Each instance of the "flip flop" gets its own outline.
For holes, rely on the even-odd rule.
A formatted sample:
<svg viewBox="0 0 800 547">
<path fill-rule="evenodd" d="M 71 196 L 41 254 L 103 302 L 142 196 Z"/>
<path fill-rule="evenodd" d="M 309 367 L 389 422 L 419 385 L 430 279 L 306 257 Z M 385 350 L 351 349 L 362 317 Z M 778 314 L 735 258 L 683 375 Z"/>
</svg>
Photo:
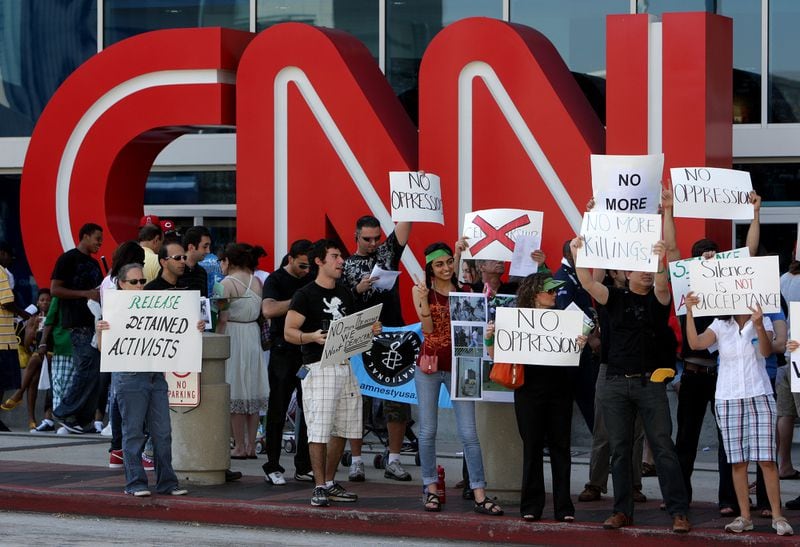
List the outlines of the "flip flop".
<svg viewBox="0 0 800 547">
<path fill-rule="evenodd" d="M 18 401 L 14 401 L 14 400 L 10 398 L 0 405 L 0 409 L 1 409 L 5 411 L 9 411 L 13 410 L 22 403 L 22 398 Z"/>
<path fill-rule="evenodd" d="M 792 473 L 792 474 L 784 476 L 780 476 L 779 479 L 782 480 L 800 480 L 800 471 L 796 470 Z"/>
</svg>

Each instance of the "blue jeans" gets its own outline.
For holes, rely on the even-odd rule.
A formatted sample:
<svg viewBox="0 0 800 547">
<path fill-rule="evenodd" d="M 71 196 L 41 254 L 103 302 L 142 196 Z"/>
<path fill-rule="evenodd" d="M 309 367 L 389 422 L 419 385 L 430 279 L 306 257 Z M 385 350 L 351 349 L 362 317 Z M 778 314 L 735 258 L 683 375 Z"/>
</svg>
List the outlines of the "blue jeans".
<svg viewBox="0 0 800 547">
<path fill-rule="evenodd" d="M 667 511 L 672 516 L 688 513 L 688 500 L 680 465 L 671 436 L 672 425 L 665 383 L 643 382 L 641 378 L 627 378 L 623 376 L 608 376 L 600 396 L 603 415 L 608 433 L 614 492 L 614 512 L 621 512 L 628 516 L 633 516 L 632 480 L 633 466 L 640 463 L 632 461 L 634 426 L 637 413 L 641 416 L 646 437 L 653 452 L 660 486 Z"/>
<path fill-rule="evenodd" d="M 98 405 L 98 399 L 100 384 L 100 354 L 98 350 L 90 345 L 95 331 L 89 327 L 71 329 L 70 336 L 73 347 L 72 355 L 74 372 L 71 383 L 67 386 L 59 406 L 53 410 L 55 416 L 69 422 L 82 426 L 93 423 L 94 418 Z"/>
<path fill-rule="evenodd" d="M 178 481 L 172 466 L 171 449 L 171 428 L 168 398 L 168 387 L 163 372 L 115 372 L 113 376 L 113 385 L 122 418 L 122 445 L 126 482 L 125 491 L 131 493 L 148 488 L 148 480 L 141 461 L 141 455 L 146 441 L 145 424 L 153 441 L 156 482 L 156 490 L 160 493 L 168 493 L 178 487 Z"/>
<path fill-rule="evenodd" d="M 441 384 L 444 384 L 449 393 L 451 382 L 451 373 L 442 371 L 427 375 L 417 370 L 415 380 L 419 409 L 419 451 L 423 483 L 426 487 L 437 482 L 436 450 L 436 437 L 438 421 L 438 402 Z M 485 488 L 486 484 L 480 445 L 477 434 L 475 416 L 475 401 L 456 401 L 452 402 L 455 413 L 458 435 L 462 445 L 470 479 L 471 489 Z"/>
</svg>

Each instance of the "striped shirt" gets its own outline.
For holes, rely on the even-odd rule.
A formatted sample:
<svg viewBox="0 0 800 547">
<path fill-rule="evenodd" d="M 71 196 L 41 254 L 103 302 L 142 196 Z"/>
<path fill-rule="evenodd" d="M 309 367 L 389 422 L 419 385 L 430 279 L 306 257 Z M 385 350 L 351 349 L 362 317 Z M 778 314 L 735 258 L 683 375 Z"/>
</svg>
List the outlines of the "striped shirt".
<svg viewBox="0 0 800 547">
<path fill-rule="evenodd" d="M 0 266 L 0 350 L 13 350 L 17 349 L 17 339 L 14 327 L 14 313 L 1 306 L 9 304 L 14 303 L 14 295 L 10 283 L 9 274 L 4 267 Z"/>
</svg>

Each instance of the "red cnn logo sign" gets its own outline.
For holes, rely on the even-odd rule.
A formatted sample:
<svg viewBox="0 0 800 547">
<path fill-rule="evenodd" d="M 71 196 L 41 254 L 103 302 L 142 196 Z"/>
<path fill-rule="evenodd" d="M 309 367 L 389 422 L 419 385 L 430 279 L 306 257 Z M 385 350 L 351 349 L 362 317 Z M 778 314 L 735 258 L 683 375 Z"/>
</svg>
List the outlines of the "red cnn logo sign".
<svg viewBox="0 0 800 547">
<path fill-rule="evenodd" d="M 472 210 L 508 206 L 545 212 L 545 250 L 551 264 L 557 264 L 562 242 L 578 229 L 582 209 L 591 194 L 589 155 L 593 153 L 640 154 L 659 148 L 665 153 L 665 169 L 680 165 L 730 166 L 732 135 L 732 20 L 704 13 L 665 14 L 659 29 L 663 83 L 660 89 L 649 89 L 648 66 L 653 63 L 653 28 L 645 14 L 607 17 L 607 127 L 603 127 L 552 44 L 535 29 L 490 19 L 468 18 L 448 26 L 434 38 L 424 55 L 419 78 L 419 132 L 413 126 L 366 48 L 353 37 L 338 31 L 291 23 L 277 25 L 257 35 L 224 29 L 182 29 L 151 32 L 117 43 L 89 60 L 64 82 L 45 109 L 33 134 L 23 170 L 21 203 L 25 249 L 36 279 L 46 283 L 57 255 L 74 246 L 78 228 L 90 220 L 106 227 L 104 253 L 133 236 L 142 212 L 145 182 L 154 159 L 166 145 L 195 125 L 235 125 L 237 129 L 237 238 L 262 245 L 279 261 L 292 239 L 336 234 L 348 245 L 357 216 L 373 213 L 390 232 L 388 171 L 419 169 L 441 175 L 446 225 L 415 225 L 404 261 L 406 269 L 419 272 L 422 266 L 413 255 L 433 240 L 455 241 L 463 214 Z M 731 236 L 728 222 L 685 220 L 679 226 L 684 248 L 704 233 L 725 242 Z M 656 109 L 664 121 L 660 133 L 648 124 Z"/>
</svg>

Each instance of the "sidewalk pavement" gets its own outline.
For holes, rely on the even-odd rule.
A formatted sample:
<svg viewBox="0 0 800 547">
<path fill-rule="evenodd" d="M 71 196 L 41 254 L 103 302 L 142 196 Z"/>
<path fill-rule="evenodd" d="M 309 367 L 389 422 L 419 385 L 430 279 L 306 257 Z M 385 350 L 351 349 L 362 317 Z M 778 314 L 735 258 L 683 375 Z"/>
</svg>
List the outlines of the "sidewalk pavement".
<svg viewBox="0 0 800 547">
<path fill-rule="evenodd" d="M 108 469 L 108 439 L 98 435 L 60 436 L 53 434 L 4 433 L 0 435 L 0 510 L 60 513 L 298 529 L 411 537 L 493 543 L 566 545 L 649 544 L 658 541 L 661 545 L 686 544 L 706 545 L 723 541 L 770 545 L 797 545 L 797 538 L 777 536 L 771 528 L 771 519 L 755 518 L 756 531 L 740 535 L 726 534 L 722 528 L 730 519 L 720 519 L 715 502 L 717 477 L 712 455 L 701 451 L 693 481 L 695 499 L 689 516 L 694 528 L 688 536 L 670 532 L 671 518 L 658 508 L 661 501 L 656 477 L 644 479 L 644 492 L 650 501 L 636 506 L 635 525 L 618 531 L 603 530 L 601 524 L 610 514 L 612 499 L 609 493 L 599 502 L 576 503 L 576 522 L 571 524 L 554 522 L 550 497 L 542 521 L 533 524 L 520 520 L 518 506 L 504 503 L 505 517 L 493 517 L 475 514 L 453 486 L 460 479 L 461 461 L 452 444 L 440 446 L 439 462 L 446 468 L 447 501 L 441 514 L 422 511 L 420 473 L 411 456 L 403 456 L 403 464 L 416 480 L 402 483 L 383 478 L 383 471 L 373 468 L 372 455 L 365 444 L 366 483 L 348 483 L 347 470 L 340 467 L 338 481 L 361 497 L 357 503 L 341 503 L 325 509 L 310 507 L 311 484 L 293 481 L 292 455 L 283 454 L 282 463 L 287 469 L 287 485 L 279 487 L 265 484 L 261 467 L 265 459 L 232 462 L 232 468 L 245 474 L 241 480 L 218 486 L 190 486 L 190 495 L 178 498 L 159 496 L 136 498 L 123 494 L 124 477 L 121 469 Z M 572 489 L 575 500 L 588 475 L 588 449 L 574 449 Z M 781 481 L 783 502 L 800 494 L 800 481 Z M 800 534 L 800 511 L 786 511 L 790 521 Z M 800 463 L 800 451 L 796 450 L 795 461 Z M 549 464 L 545 472 L 549 487 Z"/>
</svg>

